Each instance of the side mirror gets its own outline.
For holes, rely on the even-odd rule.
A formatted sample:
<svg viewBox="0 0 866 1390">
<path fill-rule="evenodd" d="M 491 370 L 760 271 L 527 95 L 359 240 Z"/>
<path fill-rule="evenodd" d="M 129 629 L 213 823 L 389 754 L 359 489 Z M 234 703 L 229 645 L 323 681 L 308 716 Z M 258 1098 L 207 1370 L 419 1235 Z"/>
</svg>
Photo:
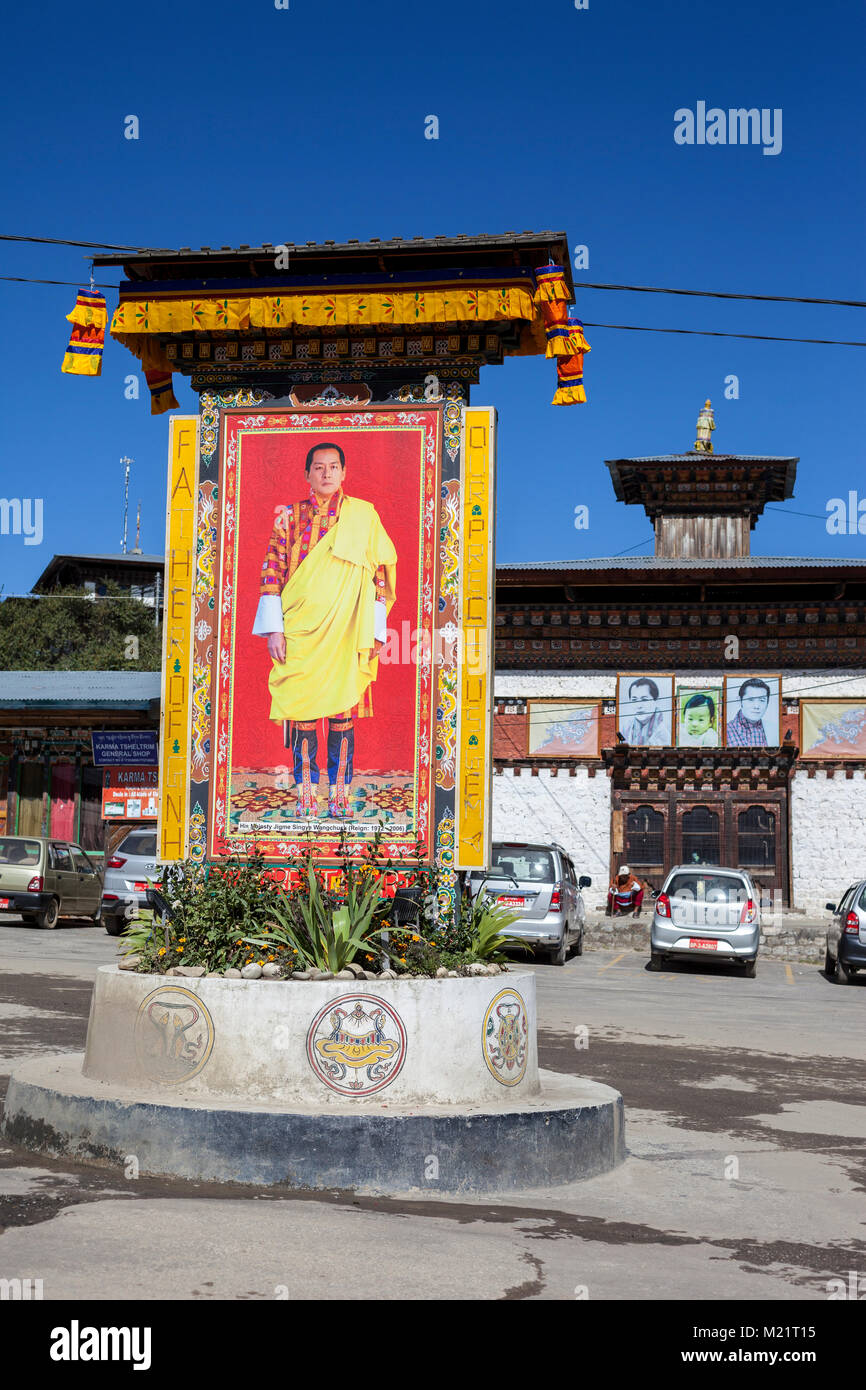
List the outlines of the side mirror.
<svg viewBox="0 0 866 1390">
<path fill-rule="evenodd" d="M 580 889 L 592 887 L 592 879 L 588 876 L 584 875 L 579 877 L 578 885 Z"/>
<path fill-rule="evenodd" d="M 832 913 L 836 913 L 836 904 L 827 902 L 825 905 L 826 910 Z"/>
</svg>

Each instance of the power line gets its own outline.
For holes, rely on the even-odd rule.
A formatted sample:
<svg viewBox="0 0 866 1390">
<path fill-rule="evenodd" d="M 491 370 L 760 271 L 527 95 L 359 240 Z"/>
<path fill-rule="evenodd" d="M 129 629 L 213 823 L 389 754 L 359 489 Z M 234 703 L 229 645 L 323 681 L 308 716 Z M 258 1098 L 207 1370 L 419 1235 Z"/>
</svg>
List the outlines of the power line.
<svg viewBox="0 0 866 1390">
<path fill-rule="evenodd" d="M 583 320 L 583 327 L 631 331 L 654 332 L 755 340 L 810 344 L 857 346 L 866 346 L 865 341 L 833 340 L 810 338 L 783 337 L 772 335 L 765 335 L 671 328 L 656 328 L 641 326 L 592 323 Z"/>
<path fill-rule="evenodd" d="M 53 245 L 125 252 L 136 254 L 146 254 L 150 251 L 161 251 L 166 248 L 144 248 L 125 245 L 115 245 L 99 242 L 83 241 L 9 234 L 0 234 L 0 241 Z"/>
<path fill-rule="evenodd" d="M 0 281 L 35 284 L 56 285 L 87 288 L 89 286 L 83 284 L 82 280 L 71 282 L 57 280 L 37 279 L 26 277 L 0 276 Z M 118 285 L 110 284 L 94 282 L 93 288 L 118 290 Z M 84 281 L 89 277 L 85 276 Z"/>
<path fill-rule="evenodd" d="M 704 291 L 665 287 L 655 287 L 635 285 L 576 282 L 576 289 L 593 289 L 664 294 L 713 298 L 770 302 L 781 302 L 852 307 L 866 307 L 866 302 L 840 299 L 809 297 L 765 295 L 728 292 Z"/>
</svg>

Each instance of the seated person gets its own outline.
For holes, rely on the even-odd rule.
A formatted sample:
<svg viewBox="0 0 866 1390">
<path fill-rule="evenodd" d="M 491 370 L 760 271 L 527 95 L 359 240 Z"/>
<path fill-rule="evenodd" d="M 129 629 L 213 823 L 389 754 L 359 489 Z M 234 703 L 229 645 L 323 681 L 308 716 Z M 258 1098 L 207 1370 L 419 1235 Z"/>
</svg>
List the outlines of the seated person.
<svg viewBox="0 0 866 1390">
<path fill-rule="evenodd" d="M 624 865 L 619 868 L 617 875 L 610 885 L 608 895 L 606 915 L 627 915 L 631 912 L 636 919 L 640 915 L 644 892 L 642 883 L 632 875 L 629 866 Z"/>
</svg>

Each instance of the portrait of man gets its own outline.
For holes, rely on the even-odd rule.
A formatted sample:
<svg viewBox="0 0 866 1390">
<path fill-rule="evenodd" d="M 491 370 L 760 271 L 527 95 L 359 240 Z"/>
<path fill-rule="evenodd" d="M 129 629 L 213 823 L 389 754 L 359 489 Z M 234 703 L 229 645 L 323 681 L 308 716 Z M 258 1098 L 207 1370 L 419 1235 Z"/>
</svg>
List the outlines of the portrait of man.
<svg viewBox="0 0 866 1390">
<path fill-rule="evenodd" d="M 198 622 L 199 659 L 212 669 L 212 737 L 202 757 L 212 756 L 213 786 L 207 809 L 208 852 L 214 859 L 254 844 L 269 861 L 284 862 L 294 846 L 307 845 L 317 862 L 333 862 L 346 842 L 356 854 L 382 826 L 394 857 L 414 853 L 419 838 L 429 844 L 433 831 L 438 669 L 434 663 L 435 631 L 443 611 L 438 602 L 438 504 L 441 494 L 441 410 L 384 405 L 360 412 L 350 405 L 226 409 L 219 440 L 219 472 L 204 500 L 217 539 L 214 554 L 215 631 Z M 441 658 L 456 668 L 456 649 L 448 648 Z"/>
<path fill-rule="evenodd" d="M 679 716 L 677 734 L 677 746 L 711 748 L 720 746 L 721 688 L 708 688 L 704 690 L 680 689 L 677 693 Z"/>
<path fill-rule="evenodd" d="M 776 746 L 779 741 L 779 677 L 748 677 L 744 679 L 737 677 L 727 677 L 727 710 L 726 741 L 728 746 L 738 747 L 757 746 Z"/>
<path fill-rule="evenodd" d="M 270 719 L 282 724 L 285 745 L 291 754 L 299 817 L 317 815 L 321 774 L 318 741 L 318 721 L 327 720 L 326 753 L 329 816 L 347 819 L 353 771 L 355 720 L 372 714 L 372 686 L 376 679 L 378 652 L 385 641 L 387 615 L 396 598 L 396 550 L 373 504 L 346 492 L 347 460 L 341 445 L 324 440 L 308 449 L 305 466 L 306 497 L 279 506 L 262 568 L 260 596 L 252 632 L 265 638 L 272 665 L 268 683 L 271 697 Z"/>
<path fill-rule="evenodd" d="M 659 747 L 672 745 L 672 710 L 673 678 L 669 676 L 650 676 L 639 675 L 618 677 L 618 728 L 627 743 L 634 746 Z"/>
</svg>

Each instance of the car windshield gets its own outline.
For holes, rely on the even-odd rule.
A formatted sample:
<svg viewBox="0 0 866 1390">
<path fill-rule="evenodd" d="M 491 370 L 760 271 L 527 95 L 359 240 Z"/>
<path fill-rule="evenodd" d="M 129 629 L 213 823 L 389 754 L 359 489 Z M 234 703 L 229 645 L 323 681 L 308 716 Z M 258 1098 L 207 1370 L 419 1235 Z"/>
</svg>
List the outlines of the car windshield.
<svg viewBox="0 0 866 1390">
<path fill-rule="evenodd" d="M 676 874 L 667 886 L 668 897 L 708 903 L 730 903 L 745 902 L 749 895 L 745 882 L 737 877 L 698 871 L 689 871 Z"/>
<path fill-rule="evenodd" d="M 0 838 L 0 864 L 30 866 L 39 865 L 41 853 L 41 846 L 39 841 L 8 838 Z"/>
<path fill-rule="evenodd" d="M 491 877 L 510 876 L 519 881 L 535 881 L 549 883 L 555 882 L 555 874 L 553 856 L 547 850 L 528 847 L 502 845 L 493 847 Z"/>
</svg>

